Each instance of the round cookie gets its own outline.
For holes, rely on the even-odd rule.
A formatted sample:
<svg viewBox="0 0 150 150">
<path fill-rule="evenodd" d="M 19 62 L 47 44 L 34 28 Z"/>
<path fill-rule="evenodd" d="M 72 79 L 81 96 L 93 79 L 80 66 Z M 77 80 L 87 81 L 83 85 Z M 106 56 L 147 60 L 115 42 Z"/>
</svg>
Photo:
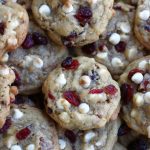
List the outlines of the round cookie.
<svg viewBox="0 0 150 150">
<path fill-rule="evenodd" d="M 0 128 L 2 127 L 5 122 L 6 117 L 9 115 L 10 109 L 10 103 L 14 101 L 15 100 L 15 96 L 18 92 L 17 88 L 15 86 L 11 86 L 12 84 L 15 80 L 15 75 L 12 69 L 5 65 L 0 65 Z"/>
<path fill-rule="evenodd" d="M 105 127 L 99 129 L 95 129 L 86 131 L 68 130 L 63 129 L 60 127 L 57 129 L 59 138 L 60 149 L 67 150 L 112 150 L 114 145 L 117 140 L 117 134 L 120 123 L 119 119 L 107 123 Z"/>
<path fill-rule="evenodd" d="M 149 50 L 150 50 L 150 42 L 149 44 L 150 38 L 150 1 L 148 0 L 139 0 L 138 3 L 138 4 L 135 20 L 135 26 L 134 28 L 135 34 L 139 41 Z"/>
<path fill-rule="evenodd" d="M 133 29 L 133 24 L 135 9 L 133 6 L 122 3 L 122 5 L 119 4 L 121 3 L 116 3 L 114 7 L 116 11 L 115 15 L 113 16 L 108 25 L 106 31 L 100 38 L 97 42 L 83 46 L 81 49 L 76 48 L 78 49 L 75 50 L 78 55 L 86 55 L 90 57 L 95 57 L 96 61 L 105 65 L 111 73 L 115 79 L 119 78 L 120 74 L 122 74 L 127 65 L 134 60 L 143 56 L 146 53 L 143 51 L 143 47 L 140 44 L 135 38 L 133 34 L 132 27 Z"/>
<path fill-rule="evenodd" d="M 8 117 L 4 125 L 0 130 L 0 149 L 6 150 L 10 149 L 11 150 L 39 150 L 37 149 L 44 150 L 59 150 L 58 139 L 57 133 L 55 127 L 55 125 L 52 120 L 49 120 L 45 114 L 44 114 L 38 109 L 34 107 L 31 107 L 27 105 L 19 105 L 21 106 L 14 105 L 11 109 L 11 113 Z"/>
<path fill-rule="evenodd" d="M 33 0 L 32 7 L 33 14 L 35 18 L 35 20 L 39 23 L 42 28 L 47 30 L 50 38 L 55 42 L 58 44 L 64 45 L 69 47 L 72 46 L 82 46 L 86 44 L 91 43 L 97 40 L 98 40 L 100 34 L 102 34 L 105 30 L 109 20 L 111 17 L 113 13 L 113 9 L 112 8 L 113 4 L 113 0 L 89 0 L 85 1 L 75 0 L 77 1 L 71 0 L 50 0 L 52 1 L 46 0 Z"/>
<path fill-rule="evenodd" d="M 71 58 L 73 57 L 67 57 L 64 61 L 51 72 L 50 73 L 43 86 L 43 93 L 45 94 L 46 104 L 47 113 L 59 124 L 63 127 L 69 129 L 75 129 L 86 130 L 90 129 L 103 127 L 110 119 L 114 119 L 115 114 L 118 113 L 118 109 L 120 100 L 120 90 L 116 81 L 113 80 L 111 76 L 106 67 L 96 62 L 93 58 L 83 57 Z"/>
<path fill-rule="evenodd" d="M 42 30 L 31 20 L 30 23 L 30 28 L 26 38 L 22 45 L 22 47 L 20 47 L 14 52 L 10 53 L 9 58 L 7 63 L 9 66 L 13 66 L 16 71 L 16 73 L 18 77 L 18 82 L 16 82 L 16 86 L 17 84 L 19 89 L 20 94 L 24 94 L 29 95 L 35 93 L 36 93 L 40 90 L 41 86 L 43 83 L 49 72 L 56 67 L 56 65 L 66 57 L 68 53 L 66 49 L 63 47 L 57 46 L 50 41 Z"/>
<path fill-rule="evenodd" d="M 10 51 L 14 50 L 21 45 L 25 38 L 28 30 L 28 24 L 29 20 L 28 15 L 25 9 L 20 5 L 16 3 L 14 3 L 10 1 L 3 3 L 0 2 L 0 11 L 1 9 L 0 17 L 0 58 L 6 51 Z"/>
<path fill-rule="evenodd" d="M 126 122 L 128 126 L 137 132 L 141 134 L 148 135 L 146 136 L 150 137 L 150 119 L 149 115 L 150 109 L 150 64 L 150 56 L 147 56 L 135 61 L 129 65 L 123 74 L 121 75 L 120 80 L 122 95 L 121 93 L 123 108 L 123 117 Z"/>
</svg>

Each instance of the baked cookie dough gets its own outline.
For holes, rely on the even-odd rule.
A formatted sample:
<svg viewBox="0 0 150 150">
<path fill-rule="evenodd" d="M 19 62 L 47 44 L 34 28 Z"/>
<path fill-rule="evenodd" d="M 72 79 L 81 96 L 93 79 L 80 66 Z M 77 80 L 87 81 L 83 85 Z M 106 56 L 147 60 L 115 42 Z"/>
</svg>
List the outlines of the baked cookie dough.
<svg viewBox="0 0 150 150">
<path fill-rule="evenodd" d="M 6 117 L 9 115 L 10 107 L 10 103 L 14 101 L 15 99 L 15 95 L 18 94 L 18 91 L 16 87 L 15 86 L 11 86 L 15 79 L 15 75 L 12 69 L 5 65 L 0 65 L 0 128 L 2 127 L 5 122 Z"/>
<path fill-rule="evenodd" d="M 76 57 L 78 58 L 67 57 L 64 61 L 51 72 L 50 73 L 43 86 L 43 92 L 45 95 L 46 103 L 45 103 L 48 114 L 59 124 L 63 127 L 69 129 L 75 129 L 86 130 L 90 129 L 103 127 L 110 119 L 114 119 L 116 115 L 117 117 L 120 98 L 120 90 L 117 82 L 113 80 L 111 76 L 106 67 L 94 61 L 94 59 L 86 57 Z"/>
<path fill-rule="evenodd" d="M 20 94 L 24 94 L 29 95 L 38 92 L 45 79 L 50 71 L 56 67 L 57 63 L 61 62 L 67 55 L 68 54 L 67 50 L 63 47 L 57 46 L 51 42 L 42 30 L 31 20 L 30 23 L 30 28 L 26 38 L 22 45 L 22 47 L 19 47 L 16 51 L 9 54 L 7 65 L 15 67 L 14 68 L 18 78 L 18 80 L 16 83 L 18 86 Z"/>
<path fill-rule="evenodd" d="M 39 24 L 42 28 L 47 30 L 50 38 L 55 42 L 58 44 L 64 45 L 69 47 L 72 46 L 82 46 L 95 41 L 98 40 L 100 34 L 102 34 L 105 30 L 109 20 L 112 16 L 113 12 L 112 5 L 113 7 L 113 0 L 89 0 L 85 1 L 77 0 L 50 0 L 52 1 L 46 0 L 33 0 L 32 7 L 33 14 L 35 19 Z"/>
<path fill-rule="evenodd" d="M 143 56 L 146 53 L 143 51 L 143 48 L 140 43 L 136 40 L 133 34 L 134 34 L 132 30 L 135 11 L 135 8 L 132 6 L 124 3 L 123 2 L 121 6 L 120 3 L 116 3 L 115 6 L 116 12 L 115 14 L 110 21 L 107 27 L 106 31 L 100 38 L 97 42 L 89 44 L 84 46 L 80 49 L 76 48 L 76 53 L 79 55 L 86 55 L 90 57 L 95 57 L 96 61 L 105 65 L 111 73 L 115 79 L 119 78 L 120 74 L 122 74 L 127 65 L 134 60 Z"/>
<path fill-rule="evenodd" d="M 31 107 L 27 105 L 14 105 L 11 109 L 11 113 L 8 117 L 4 125 L 0 130 L 0 149 L 5 150 L 39 150 L 37 149 L 44 150 L 59 150 L 58 139 L 57 133 L 53 121 L 48 119 L 46 115 L 44 114 L 38 109 L 34 107 Z"/>
<path fill-rule="evenodd" d="M 135 61 L 129 65 L 123 74 L 121 75 L 120 80 L 122 95 L 121 93 L 123 108 L 123 117 L 126 122 L 128 126 L 137 132 L 141 134 L 148 135 L 146 136 L 150 137 L 150 118 L 149 114 L 150 110 L 150 65 L 150 56 L 147 56 Z"/>
<path fill-rule="evenodd" d="M 135 19 L 135 24 L 134 31 L 135 29 L 135 34 L 139 41 L 149 50 L 150 50 L 150 41 L 149 43 L 150 39 L 150 1 L 148 0 L 139 0 Z"/>
<path fill-rule="evenodd" d="M 114 145 L 117 140 L 117 135 L 118 129 L 120 125 L 120 120 L 118 119 L 107 123 L 105 127 L 99 129 L 95 129 L 86 131 L 68 130 L 63 129 L 60 127 L 57 129 L 58 131 L 60 149 L 67 150 L 104 150 L 112 150 Z"/>
<path fill-rule="evenodd" d="M 25 9 L 20 5 L 16 3 L 14 3 L 10 1 L 6 2 L 0 2 L 0 12 L 1 10 L 0 17 L 0 58 L 6 51 L 10 51 L 14 50 L 21 45 L 25 38 L 28 30 L 28 21 L 29 23 L 28 15 Z"/>
<path fill-rule="evenodd" d="M 113 150 L 126 150 L 128 149 L 119 143 L 116 143 L 113 148 Z"/>
</svg>

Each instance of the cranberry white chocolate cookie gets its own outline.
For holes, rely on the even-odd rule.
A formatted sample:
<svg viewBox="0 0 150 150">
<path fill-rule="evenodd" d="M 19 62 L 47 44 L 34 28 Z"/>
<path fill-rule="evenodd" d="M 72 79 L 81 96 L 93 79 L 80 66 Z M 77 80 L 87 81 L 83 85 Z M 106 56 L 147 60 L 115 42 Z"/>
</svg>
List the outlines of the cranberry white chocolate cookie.
<svg viewBox="0 0 150 150">
<path fill-rule="evenodd" d="M 135 38 L 133 34 L 133 24 L 135 9 L 133 6 L 122 3 L 122 5 L 121 6 L 119 2 L 114 5 L 115 10 L 116 10 L 115 14 L 110 21 L 107 27 L 106 31 L 100 38 L 97 42 L 89 44 L 84 46 L 80 49 L 76 48 L 76 53 L 79 55 L 86 55 L 90 57 L 94 57 L 95 58 L 97 62 L 104 64 L 106 66 L 113 76 L 113 78 L 118 79 L 120 75 L 121 74 L 122 74 L 127 65 L 134 60 L 143 56 L 146 53 L 143 51 L 143 47 L 140 44 Z"/>
<path fill-rule="evenodd" d="M 123 107 L 123 117 L 126 122 L 128 126 L 137 132 L 141 134 L 148 135 L 146 136 L 150 137 L 150 120 L 149 116 L 150 108 L 150 56 L 147 56 L 135 61 L 129 65 L 123 74 L 121 75 L 120 80 L 122 94 L 121 95 Z"/>
<path fill-rule="evenodd" d="M 148 0 L 139 0 L 135 19 L 135 24 L 134 31 L 135 29 L 135 34 L 140 42 L 148 49 L 150 50 L 150 41 L 149 43 L 150 39 L 150 1 Z"/>
<path fill-rule="evenodd" d="M 21 47 L 20 47 L 15 51 L 9 54 L 10 55 L 5 54 L 2 60 L 6 61 L 6 57 L 9 61 L 7 62 L 9 66 L 13 66 L 15 70 L 17 78 L 16 82 L 15 82 L 19 89 L 20 94 L 25 94 L 29 95 L 35 93 L 37 93 L 40 89 L 40 88 L 48 74 L 52 69 L 56 67 L 57 63 L 61 62 L 67 55 L 67 50 L 63 47 L 57 46 L 51 42 L 42 30 L 32 21 L 30 21 L 30 28 L 26 38 Z"/>
<path fill-rule="evenodd" d="M 98 40 L 100 34 L 102 34 L 105 30 L 109 20 L 111 17 L 113 13 L 113 9 L 112 8 L 113 4 L 113 0 L 87 0 L 85 1 L 77 0 L 33 0 L 32 7 L 33 14 L 35 19 L 39 24 L 42 28 L 47 30 L 50 37 L 53 41 L 59 44 L 69 46 L 81 46 L 95 41 Z"/>
<path fill-rule="evenodd" d="M 15 75 L 12 69 L 5 65 L 0 65 L 0 128 L 2 127 L 4 123 L 6 118 L 9 114 L 10 108 L 10 103 L 15 100 L 15 95 L 18 94 L 18 91 L 16 87 L 15 86 L 11 86 L 12 84 L 15 80 Z"/>
<path fill-rule="evenodd" d="M 118 109 L 120 100 L 120 90 L 117 82 L 113 80 L 111 76 L 106 67 L 94 61 L 94 59 L 86 57 L 76 57 L 78 58 L 67 57 L 64 61 L 51 72 L 50 73 L 43 86 L 43 92 L 45 95 L 46 103 L 45 103 L 48 114 L 59 124 L 63 127 L 69 129 L 75 129 L 86 130 L 90 129 L 103 127 L 110 119 L 114 119 L 115 114 L 118 113 Z"/>
<path fill-rule="evenodd" d="M 14 3 L 10 1 L 7 2 L 3 1 L 5 2 L 0 2 L 0 58 L 6 51 L 10 51 L 14 50 L 21 45 L 25 38 L 28 30 L 28 21 L 29 23 L 28 15 L 25 9 L 20 5 L 16 3 Z"/>
<path fill-rule="evenodd" d="M 51 120 L 37 108 L 28 106 L 29 105 L 14 105 L 11 109 L 11 114 L 8 116 L 6 121 L 4 125 L 0 130 L 0 149 L 5 150 L 39 150 L 37 149 L 44 150 L 59 150 L 58 139 L 57 133 L 56 131 L 54 122 Z"/>
</svg>

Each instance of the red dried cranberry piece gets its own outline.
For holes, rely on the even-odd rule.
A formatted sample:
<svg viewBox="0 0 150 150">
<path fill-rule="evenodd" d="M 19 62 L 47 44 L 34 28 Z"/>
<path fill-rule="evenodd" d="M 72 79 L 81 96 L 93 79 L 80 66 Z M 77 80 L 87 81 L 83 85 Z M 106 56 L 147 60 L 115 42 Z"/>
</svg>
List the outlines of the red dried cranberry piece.
<svg viewBox="0 0 150 150">
<path fill-rule="evenodd" d="M 115 86 L 110 84 L 111 85 L 109 85 L 105 87 L 104 88 L 104 92 L 107 94 L 111 95 L 115 95 L 118 90 L 117 89 Z"/>
<path fill-rule="evenodd" d="M 144 71 L 136 68 L 132 70 L 131 70 L 128 75 L 128 79 L 130 79 L 131 81 L 132 76 L 136 73 L 140 73 L 144 74 Z"/>
<path fill-rule="evenodd" d="M 74 132 L 70 130 L 66 130 L 65 132 L 65 136 L 68 138 L 71 143 L 75 143 L 76 141 L 76 136 Z"/>
<path fill-rule="evenodd" d="M 4 35 L 5 30 L 5 26 L 6 27 L 4 22 L 0 22 L 0 34 L 3 35 Z"/>
<path fill-rule="evenodd" d="M 126 84 L 127 83 L 121 85 L 121 99 L 124 105 L 125 104 L 126 105 L 130 103 L 133 97 L 134 91 L 134 87 L 133 89 L 132 85 Z"/>
<path fill-rule="evenodd" d="M 48 41 L 47 37 L 37 32 L 34 32 L 32 33 L 34 42 L 36 45 L 47 45 Z"/>
<path fill-rule="evenodd" d="M 28 49 L 32 48 L 35 44 L 33 37 L 33 35 L 29 33 L 28 33 L 22 45 L 22 46 L 24 49 Z"/>
<path fill-rule="evenodd" d="M 51 100 L 55 100 L 55 98 L 49 90 L 48 96 Z"/>
<path fill-rule="evenodd" d="M 18 72 L 14 69 L 13 70 L 15 74 L 15 80 L 13 84 L 12 85 L 16 86 L 20 86 L 21 84 L 21 79 Z"/>
<path fill-rule="evenodd" d="M 104 90 L 102 89 L 91 89 L 89 92 L 89 94 L 99 94 L 104 92 Z"/>
<path fill-rule="evenodd" d="M 117 52 L 121 52 L 122 53 L 126 50 L 126 46 L 127 44 L 125 42 L 121 41 L 116 45 L 115 46 L 115 50 L 116 48 Z"/>
<path fill-rule="evenodd" d="M 7 132 L 7 131 L 10 127 L 12 123 L 11 120 L 11 118 L 7 118 L 4 125 L 3 126 L 0 130 L 0 134 L 2 134 L 6 132 Z"/>
<path fill-rule="evenodd" d="M 150 32 L 150 25 L 145 25 L 144 28 L 147 32 Z"/>
<path fill-rule="evenodd" d="M 125 135 L 130 132 L 130 129 L 124 122 L 120 127 L 118 131 L 118 136 L 122 136 Z"/>
<path fill-rule="evenodd" d="M 29 128 L 27 127 L 22 129 L 16 133 L 16 138 L 19 140 L 23 140 L 27 138 L 30 134 L 31 132 Z"/>
<path fill-rule="evenodd" d="M 150 82 L 148 80 L 144 80 L 140 85 L 138 89 L 138 91 L 145 92 L 147 90 L 147 86 Z"/>
<path fill-rule="evenodd" d="M 72 57 L 68 57 L 62 62 L 61 66 L 67 70 L 74 70 L 78 68 L 79 67 L 79 63 L 78 60 L 73 60 Z"/>
<path fill-rule="evenodd" d="M 95 55 L 96 53 L 96 43 L 93 43 L 86 45 L 82 47 L 82 52 L 88 55 Z"/>
<path fill-rule="evenodd" d="M 86 23 L 90 23 L 92 16 L 92 12 L 90 8 L 85 6 L 81 6 L 77 12 L 77 15 L 76 13 L 75 18 L 79 21 L 81 26 L 85 26 Z"/>
<path fill-rule="evenodd" d="M 100 43 L 99 46 L 99 50 L 102 51 L 103 51 L 105 44 L 104 43 Z"/>
<path fill-rule="evenodd" d="M 76 92 L 74 91 L 67 91 L 63 93 L 64 98 L 70 103 L 75 106 L 79 106 L 80 104 L 80 99 Z"/>
</svg>

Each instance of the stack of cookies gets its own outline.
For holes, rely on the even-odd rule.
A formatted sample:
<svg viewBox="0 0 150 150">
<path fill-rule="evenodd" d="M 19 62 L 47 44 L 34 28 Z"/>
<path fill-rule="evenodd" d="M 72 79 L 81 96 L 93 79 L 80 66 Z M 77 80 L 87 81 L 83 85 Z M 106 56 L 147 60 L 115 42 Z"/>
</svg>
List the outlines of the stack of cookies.
<svg viewBox="0 0 150 150">
<path fill-rule="evenodd" d="M 150 150 L 150 144 L 150 52 L 150 0 L 53 0 L 0 0 L 0 150 Z"/>
</svg>

